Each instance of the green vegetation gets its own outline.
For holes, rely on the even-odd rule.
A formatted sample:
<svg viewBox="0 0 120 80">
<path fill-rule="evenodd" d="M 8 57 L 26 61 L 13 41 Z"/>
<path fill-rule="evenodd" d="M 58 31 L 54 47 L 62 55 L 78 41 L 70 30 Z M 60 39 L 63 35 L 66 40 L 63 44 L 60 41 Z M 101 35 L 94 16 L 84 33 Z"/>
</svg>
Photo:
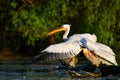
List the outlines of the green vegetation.
<svg viewBox="0 0 120 80">
<path fill-rule="evenodd" d="M 118 56 L 120 57 L 120 17 L 120 0 L 76 0 L 74 1 L 68 0 L 22 0 L 1 0 L 0 3 L 0 13 L 1 11 L 0 18 L 0 49 L 3 50 L 4 48 L 8 48 L 12 50 L 19 51 L 23 51 L 28 50 L 31 52 L 37 50 L 39 51 L 46 47 L 49 44 L 46 36 L 48 32 L 49 31 L 65 23 L 68 23 L 72 25 L 72 27 L 70 35 L 77 33 L 85 33 L 83 32 L 93 33 L 97 35 L 98 39 L 98 41 L 105 44 L 110 46 Z M 55 39 L 60 40 L 61 36 L 62 35 L 57 35 Z M 117 59 L 120 60 L 119 58 Z"/>
</svg>

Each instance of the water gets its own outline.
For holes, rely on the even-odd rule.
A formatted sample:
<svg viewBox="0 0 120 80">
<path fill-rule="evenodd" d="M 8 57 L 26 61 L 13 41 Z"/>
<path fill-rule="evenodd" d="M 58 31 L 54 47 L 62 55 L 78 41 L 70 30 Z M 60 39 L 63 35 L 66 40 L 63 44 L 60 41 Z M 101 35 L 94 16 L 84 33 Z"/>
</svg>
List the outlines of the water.
<svg viewBox="0 0 120 80">
<path fill-rule="evenodd" d="M 61 76 L 60 72 L 53 69 L 54 65 L 57 62 L 48 62 L 44 63 L 46 62 L 31 63 L 31 59 L 29 58 L 21 58 L 17 59 L 19 58 L 15 59 L 11 58 L 12 59 L 8 58 L 10 59 L 0 59 L 0 80 L 89 80 L 87 79 L 92 80 L 120 80 L 120 77 L 114 76 L 100 77 L 94 78 L 96 77 L 89 77 L 79 78 L 75 78 L 71 77 L 68 73 L 63 73 Z"/>
</svg>

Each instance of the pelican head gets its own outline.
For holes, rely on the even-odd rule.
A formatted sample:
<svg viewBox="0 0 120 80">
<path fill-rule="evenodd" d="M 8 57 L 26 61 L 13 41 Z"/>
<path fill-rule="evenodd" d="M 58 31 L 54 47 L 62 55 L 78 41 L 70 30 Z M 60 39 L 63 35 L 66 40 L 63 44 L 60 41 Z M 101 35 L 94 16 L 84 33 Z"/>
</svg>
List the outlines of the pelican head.
<svg viewBox="0 0 120 80">
<path fill-rule="evenodd" d="M 60 27 L 63 28 L 70 29 L 71 24 L 70 26 L 70 24 L 65 24 Z"/>
<path fill-rule="evenodd" d="M 65 31 L 64 36 L 63 34 L 63 39 L 66 40 L 67 38 L 68 33 L 69 35 L 70 27 L 72 25 L 66 24 L 63 25 L 56 29 L 48 33 L 48 36 L 56 33 L 61 31 Z"/>
</svg>

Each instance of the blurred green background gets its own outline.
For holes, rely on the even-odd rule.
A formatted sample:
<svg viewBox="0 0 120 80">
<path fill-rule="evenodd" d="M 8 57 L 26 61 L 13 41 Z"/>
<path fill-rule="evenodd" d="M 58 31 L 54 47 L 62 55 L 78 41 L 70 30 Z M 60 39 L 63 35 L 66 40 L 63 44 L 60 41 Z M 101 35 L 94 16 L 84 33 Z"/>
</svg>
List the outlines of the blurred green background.
<svg viewBox="0 0 120 80">
<path fill-rule="evenodd" d="M 14 52 L 16 54 L 20 54 L 30 56 L 38 54 L 35 52 L 39 52 L 48 46 L 51 42 L 51 40 L 47 35 L 48 32 L 58 27 L 63 24 L 67 23 L 72 25 L 70 34 L 69 35 L 80 33 L 92 33 L 96 34 L 98 42 L 104 43 L 105 44 L 109 46 L 113 49 L 117 56 L 117 60 L 120 64 L 120 14 L 120 0 L 0 0 L 0 50 L 1 52 L 7 50 Z M 57 43 L 62 41 L 62 33 L 58 34 L 57 34 L 53 37 Z M 1 56 L 3 54 L 1 53 L 0 53 Z"/>
</svg>

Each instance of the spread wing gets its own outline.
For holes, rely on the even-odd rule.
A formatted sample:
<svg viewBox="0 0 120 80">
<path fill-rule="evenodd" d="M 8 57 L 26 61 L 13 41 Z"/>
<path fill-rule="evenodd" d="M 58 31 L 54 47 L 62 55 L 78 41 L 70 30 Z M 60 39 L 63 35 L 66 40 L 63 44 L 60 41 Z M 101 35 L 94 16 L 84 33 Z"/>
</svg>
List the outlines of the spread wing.
<svg viewBox="0 0 120 80">
<path fill-rule="evenodd" d="M 112 49 L 108 46 L 101 43 L 96 43 L 96 47 L 99 49 L 95 50 L 95 51 L 97 55 L 104 59 L 112 64 L 117 65 L 116 59 L 115 58 L 116 56 Z"/>
<path fill-rule="evenodd" d="M 83 38 L 80 40 L 83 46 L 90 51 L 95 52 L 97 55 L 98 56 L 101 58 L 103 64 L 104 63 L 107 61 L 109 64 L 113 65 L 117 65 L 117 63 L 115 57 L 116 57 L 115 54 L 110 47 L 101 43 L 96 42 L 96 43 L 86 38 Z M 90 58 L 89 60 L 91 60 Z"/>
<path fill-rule="evenodd" d="M 103 61 L 101 62 L 104 63 L 105 63 L 104 61 L 108 61 L 107 62 L 112 65 L 117 65 L 117 63 L 115 57 L 116 57 L 115 54 L 112 49 L 108 46 L 101 43 L 97 43 L 99 42 L 95 43 L 91 42 L 92 41 L 87 41 L 86 44 L 86 48 L 91 51 L 94 51 L 97 55 L 98 56 L 102 59 L 105 60 Z"/>
<path fill-rule="evenodd" d="M 55 44 L 51 45 L 41 52 L 41 54 L 37 56 L 35 56 L 36 60 L 42 60 L 46 61 L 57 60 L 68 58 L 72 57 L 78 54 L 80 54 L 78 53 L 82 50 L 80 46 L 80 43 L 76 41 L 73 42 L 69 41 L 65 41 L 67 42 L 58 43 L 60 44 Z"/>
</svg>

